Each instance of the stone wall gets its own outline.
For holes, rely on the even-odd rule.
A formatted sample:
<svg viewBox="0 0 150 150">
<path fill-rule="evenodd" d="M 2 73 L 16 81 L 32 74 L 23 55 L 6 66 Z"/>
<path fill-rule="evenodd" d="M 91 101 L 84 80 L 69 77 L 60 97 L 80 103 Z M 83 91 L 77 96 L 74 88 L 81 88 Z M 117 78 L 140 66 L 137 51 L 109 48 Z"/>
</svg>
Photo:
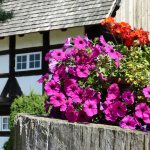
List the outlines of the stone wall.
<svg viewBox="0 0 150 150">
<path fill-rule="evenodd" d="M 15 121 L 14 150 L 150 150 L 150 133 L 146 132 L 135 131 L 122 129 L 119 127 L 109 126 L 108 125 L 92 124 L 69 123 L 67 121 L 55 119 L 52 119 L 40 116 L 35 116 L 24 114 L 19 114 Z"/>
</svg>

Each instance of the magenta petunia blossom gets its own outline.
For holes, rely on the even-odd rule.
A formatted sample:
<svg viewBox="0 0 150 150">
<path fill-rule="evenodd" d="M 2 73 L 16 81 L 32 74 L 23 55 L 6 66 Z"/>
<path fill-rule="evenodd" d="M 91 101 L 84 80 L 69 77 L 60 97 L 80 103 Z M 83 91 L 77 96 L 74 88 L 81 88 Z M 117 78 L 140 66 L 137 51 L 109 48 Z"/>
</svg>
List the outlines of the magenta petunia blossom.
<svg viewBox="0 0 150 150">
<path fill-rule="evenodd" d="M 76 76 L 76 67 L 72 66 L 68 66 L 68 73 L 74 76 Z"/>
<path fill-rule="evenodd" d="M 108 98 L 110 96 L 114 98 L 112 99 L 116 99 L 119 95 L 120 92 L 118 84 L 114 83 L 112 84 L 111 84 L 107 90 L 108 94 Z"/>
<path fill-rule="evenodd" d="M 108 45 L 107 44 L 105 40 L 103 35 L 101 35 L 99 39 L 100 43 L 104 46 Z"/>
<path fill-rule="evenodd" d="M 65 40 L 64 46 L 64 50 L 65 49 L 72 46 L 71 41 L 72 43 L 72 39 L 73 38 L 69 37 Z"/>
<path fill-rule="evenodd" d="M 81 50 L 85 50 L 87 48 L 87 44 L 85 40 L 80 36 L 79 36 L 75 38 L 74 39 L 74 44 L 77 49 Z"/>
<path fill-rule="evenodd" d="M 108 121 L 115 122 L 116 121 L 118 117 L 117 114 L 112 105 L 110 105 L 106 106 L 106 102 L 103 106 L 104 107 L 105 119 Z"/>
<path fill-rule="evenodd" d="M 132 105 L 134 102 L 134 94 L 129 90 L 127 90 L 122 93 L 122 98 L 128 105 Z"/>
<path fill-rule="evenodd" d="M 50 59 L 48 66 L 49 66 L 49 71 L 52 73 L 54 73 L 55 70 L 58 63 L 59 62 L 54 59 Z"/>
<path fill-rule="evenodd" d="M 84 111 L 87 115 L 87 116 L 91 117 L 97 114 L 98 112 L 98 110 L 96 102 L 90 100 L 86 100 L 88 101 L 85 101 L 83 109 Z"/>
<path fill-rule="evenodd" d="M 72 84 L 70 85 L 69 85 L 65 87 L 65 91 L 68 97 L 69 96 L 71 97 L 75 95 L 76 96 L 79 90 L 80 90 L 77 84 Z"/>
<path fill-rule="evenodd" d="M 143 120 L 146 124 L 150 124 L 150 107 L 148 110 L 143 113 Z"/>
<path fill-rule="evenodd" d="M 41 77 L 41 78 L 37 80 L 37 82 L 42 83 L 48 80 L 49 76 L 49 74 L 47 72 L 46 74 Z"/>
<path fill-rule="evenodd" d="M 75 94 L 72 94 L 71 96 L 73 100 L 74 103 L 82 103 L 83 102 L 85 98 L 84 97 L 84 93 L 83 89 L 79 88 L 78 89 Z"/>
<path fill-rule="evenodd" d="M 136 117 L 143 119 L 143 116 L 144 112 L 148 111 L 149 108 L 147 104 L 145 103 L 142 103 L 138 104 L 135 108 L 135 113 Z"/>
<path fill-rule="evenodd" d="M 60 106 L 60 111 L 65 112 L 68 107 L 68 106 L 72 105 L 73 101 L 72 102 L 72 98 L 68 98 L 68 100 L 66 100 L 64 104 Z"/>
<path fill-rule="evenodd" d="M 46 83 L 44 87 L 45 91 L 48 96 L 54 95 L 56 93 L 60 91 L 60 85 L 56 82 L 54 80 L 50 80 L 50 81 Z"/>
<path fill-rule="evenodd" d="M 96 93 L 96 92 L 93 88 L 87 87 L 84 89 L 84 94 L 86 99 L 90 99 L 93 98 Z"/>
<path fill-rule="evenodd" d="M 128 115 L 124 117 L 120 122 L 121 123 L 119 123 L 122 128 L 131 129 L 135 129 L 137 124 L 136 119 L 135 121 L 134 117 Z"/>
<path fill-rule="evenodd" d="M 49 53 L 46 53 L 45 57 L 45 61 L 49 61 L 49 60 L 51 57 L 51 52 L 47 52 Z"/>
<path fill-rule="evenodd" d="M 57 82 L 61 81 L 63 78 L 63 80 L 67 78 L 66 71 L 65 69 L 67 68 L 63 65 L 59 65 L 61 66 L 57 66 L 56 69 L 56 70 L 53 74 L 53 80 Z"/>
<path fill-rule="evenodd" d="M 54 107 L 58 107 L 64 104 L 65 102 L 65 95 L 62 93 L 54 93 L 56 94 L 50 97 L 50 102 Z"/>
<path fill-rule="evenodd" d="M 91 117 L 87 116 L 87 115 L 84 111 L 80 110 L 82 111 L 79 111 L 78 119 L 76 120 L 79 122 L 89 122 L 91 119 Z"/>
<path fill-rule="evenodd" d="M 76 68 L 76 73 L 78 77 L 82 78 L 86 78 L 89 74 L 89 69 L 84 65 L 78 65 Z"/>
<path fill-rule="evenodd" d="M 51 57 L 56 60 L 58 61 L 59 60 L 65 60 L 66 58 L 65 52 L 61 51 L 63 50 L 56 50 L 58 49 L 54 50 L 51 52 Z"/>
<path fill-rule="evenodd" d="M 68 121 L 71 122 L 76 122 L 77 121 L 79 112 L 78 113 L 72 105 L 69 105 L 66 111 L 65 115 Z"/>
<path fill-rule="evenodd" d="M 142 91 L 145 97 L 146 98 L 150 98 L 150 86 L 147 87 L 142 90 L 144 91 Z"/>
<path fill-rule="evenodd" d="M 124 117 L 126 114 L 127 109 L 123 102 L 118 101 L 114 103 L 113 106 L 112 106 L 115 112 L 118 117 Z"/>
</svg>

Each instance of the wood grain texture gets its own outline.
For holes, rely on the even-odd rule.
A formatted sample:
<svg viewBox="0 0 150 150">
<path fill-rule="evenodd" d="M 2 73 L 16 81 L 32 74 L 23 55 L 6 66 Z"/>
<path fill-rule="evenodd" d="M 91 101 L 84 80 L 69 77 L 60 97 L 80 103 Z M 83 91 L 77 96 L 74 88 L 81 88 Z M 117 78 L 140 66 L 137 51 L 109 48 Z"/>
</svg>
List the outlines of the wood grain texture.
<svg viewBox="0 0 150 150">
<path fill-rule="evenodd" d="M 138 28 L 142 28 L 147 31 L 150 31 L 150 0 L 121 0 L 121 4 L 119 9 L 116 14 L 116 20 L 119 21 L 125 21 L 129 23 L 132 27 Z"/>
<path fill-rule="evenodd" d="M 146 132 L 135 131 L 123 129 L 119 127 L 113 126 L 93 124 L 68 123 L 67 121 L 55 119 L 52 119 L 40 116 L 38 117 L 25 114 L 19 114 L 16 119 L 15 122 L 14 149 L 17 150 L 150 150 L 150 132 L 144 133 Z"/>
</svg>

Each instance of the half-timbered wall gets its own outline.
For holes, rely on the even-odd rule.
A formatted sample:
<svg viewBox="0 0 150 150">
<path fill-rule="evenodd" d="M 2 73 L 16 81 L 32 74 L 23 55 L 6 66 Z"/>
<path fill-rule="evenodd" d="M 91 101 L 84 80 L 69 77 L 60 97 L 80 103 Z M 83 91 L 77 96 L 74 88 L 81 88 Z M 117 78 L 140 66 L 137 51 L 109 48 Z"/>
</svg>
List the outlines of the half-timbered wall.
<svg viewBox="0 0 150 150">
<path fill-rule="evenodd" d="M 66 38 L 69 37 L 74 37 L 79 35 L 83 36 L 85 32 L 84 31 L 84 27 L 77 27 L 75 28 L 69 28 L 65 30 L 54 30 L 50 32 L 50 45 L 63 44 Z"/>
<path fill-rule="evenodd" d="M 41 95 L 42 93 L 42 84 L 40 84 L 36 81 L 42 76 L 40 75 L 36 75 L 38 76 L 29 76 L 17 77 L 17 80 L 24 95 L 29 95 L 30 92 L 33 91 L 36 93 Z"/>
<path fill-rule="evenodd" d="M 9 39 L 10 38 L 6 37 L 3 39 L 4 38 L 0 39 L 0 51 L 8 50 L 9 48 Z"/>
<path fill-rule="evenodd" d="M 29 33 L 31 34 L 26 34 L 21 37 L 22 36 L 16 36 L 16 49 L 28 48 L 33 47 L 38 47 L 43 45 L 42 40 L 42 34 L 38 33 Z"/>
<path fill-rule="evenodd" d="M 4 93 L 4 95 L 8 91 L 4 92 L 3 91 L 4 86 L 5 87 L 8 80 L 12 81 L 13 77 L 11 76 L 15 76 L 15 81 L 17 86 L 17 84 L 19 85 L 18 89 L 25 95 L 28 95 L 31 91 L 32 90 L 36 92 L 37 93 L 42 94 L 43 90 L 42 89 L 42 84 L 37 83 L 37 81 L 40 77 L 43 74 L 47 72 L 48 67 L 44 60 L 44 57 L 47 52 L 51 49 L 60 48 L 62 47 L 62 45 L 67 37 L 74 37 L 79 35 L 83 36 L 85 32 L 83 27 L 77 27 L 75 28 L 70 28 L 63 30 L 56 30 L 43 32 L 31 33 L 22 35 L 18 35 L 10 38 L 5 37 L 4 39 L 0 39 L 0 63 L 1 61 L 0 68 L 0 84 L 1 82 L 0 89 L 0 93 Z M 28 55 L 32 53 L 36 53 L 38 52 L 42 52 L 41 65 L 42 66 L 38 69 L 32 69 L 16 70 L 16 61 L 13 61 L 15 60 L 17 55 Z M 4 89 L 7 90 L 8 86 Z"/>
<path fill-rule="evenodd" d="M 129 23 L 132 27 L 141 28 L 141 26 L 144 30 L 149 31 L 150 31 L 150 0 L 121 0 L 120 8 L 119 9 L 116 13 L 116 20 L 119 21 L 125 21 Z"/>
<path fill-rule="evenodd" d="M 7 73 L 9 73 L 9 55 L 7 54 L 5 55 L 0 55 L 0 65 L 1 63 L 0 70 L 0 74 Z"/>
<path fill-rule="evenodd" d="M 8 79 L 9 78 L 0 78 L 0 93 L 1 93 L 5 86 Z"/>
</svg>

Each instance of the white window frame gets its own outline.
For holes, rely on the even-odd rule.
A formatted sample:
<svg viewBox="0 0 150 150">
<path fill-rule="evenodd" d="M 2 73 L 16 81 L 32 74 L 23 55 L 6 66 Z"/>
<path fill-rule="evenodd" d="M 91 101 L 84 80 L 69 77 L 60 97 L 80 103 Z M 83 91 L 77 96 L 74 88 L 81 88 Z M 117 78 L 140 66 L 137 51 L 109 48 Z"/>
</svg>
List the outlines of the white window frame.
<svg viewBox="0 0 150 150">
<path fill-rule="evenodd" d="M 1 131 L 10 131 L 9 126 L 9 122 L 10 116 L 1 116 Z M 8 127 L 9 128 L 5 129 L 3 127 L 4 124 L 7 124 L 3 122 L 3 118 L 4 119 L 7 118 L 8 120 L 8 124 L 7 122 Z"/>
<path fill-rule="evenodd" d="M 33 70 L 37 70 L 41 69 L 42 63 L 42 52 L 31 52 L 33 53 L 28 53 L 16 54 L 15 59 L 15 71 L 24 71 Z M 30 55 L 34 55 L 32 54 L 40 54 L 40 66 L 36 68 L 29 68 L 30 61 L 29 60 Z M 26 69 L 17 69 L 17 62 L 18 64 L 17 60 L 17 56 L 27 56 L 26 67 Z"/>
</svg>

